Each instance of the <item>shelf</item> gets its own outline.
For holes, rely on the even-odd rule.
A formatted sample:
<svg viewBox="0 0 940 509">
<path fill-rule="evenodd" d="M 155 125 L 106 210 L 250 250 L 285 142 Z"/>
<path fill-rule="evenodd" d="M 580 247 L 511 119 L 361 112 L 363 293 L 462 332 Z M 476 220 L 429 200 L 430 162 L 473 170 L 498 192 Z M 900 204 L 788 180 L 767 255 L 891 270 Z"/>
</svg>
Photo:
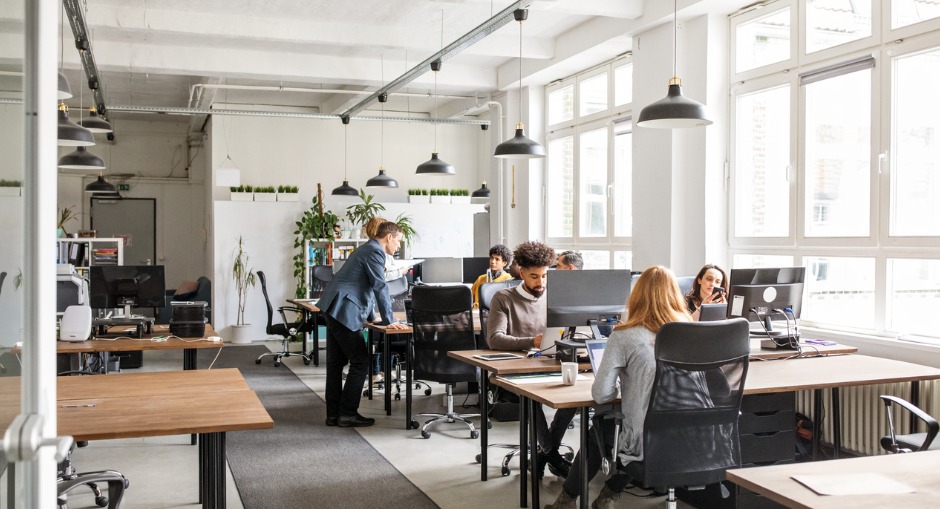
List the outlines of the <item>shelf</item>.
<svg viewBox="0 0 940 509">
<path fill-rule="evenodd" d="M 120 238 L 57 238 L 58 248 L 58 263 L 70 263 L 79 269 L 91 266 L 104 265 L 123 265 L 123 257 L 124 239 Z"/>
</svg>

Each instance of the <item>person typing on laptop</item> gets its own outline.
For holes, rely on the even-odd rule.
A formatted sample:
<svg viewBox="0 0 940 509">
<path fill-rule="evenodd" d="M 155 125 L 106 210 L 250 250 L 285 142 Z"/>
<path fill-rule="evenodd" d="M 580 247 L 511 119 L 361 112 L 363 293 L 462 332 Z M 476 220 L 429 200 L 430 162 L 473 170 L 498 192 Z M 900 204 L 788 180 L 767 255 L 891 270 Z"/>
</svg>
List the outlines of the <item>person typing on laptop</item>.
<svg viewBox="0 0 940 509">
<path fill-rule="evenodd" d="M 495 294 L 491 303 L 487 324 L 487 339 L 491 348 L 499 350 L 524 350 L 541 348 L 542 341 L 547 319 L 547 304 L 545 290 L 548 269 L 556 258 L 554 250 L 541 242 L 525 242 L 517 246 L 513 254 L 514 261 L 519 265 L 520 285 L 502 290 Z M 549 428 L 541 405 L 536 405 L 535 418 L 539 445 L 538 460 L 535 471 L 540 478 L 546 464 L 555 476 L 567 477 L 571 464 L 560 455 L 558 450 L 565 432 L 578 409 L 558 409 Z"/>
</svg>

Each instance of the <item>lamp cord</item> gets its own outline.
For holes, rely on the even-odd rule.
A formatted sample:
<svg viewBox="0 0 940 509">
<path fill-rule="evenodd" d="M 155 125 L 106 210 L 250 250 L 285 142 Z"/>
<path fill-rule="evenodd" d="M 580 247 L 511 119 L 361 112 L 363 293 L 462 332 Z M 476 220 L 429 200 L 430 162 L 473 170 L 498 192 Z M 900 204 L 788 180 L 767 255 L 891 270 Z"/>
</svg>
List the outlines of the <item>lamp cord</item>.
<svg viewBox="0 0 940 509">
<path fill-rule="evenodd" d="M 348 152 L 347 148 L 348 144 L 347 145 L 348 139 L 348 124 L 344 124 L 344 180 L 348 182 L 347 167 L 347 161 L 348 157 L 347 152 Z"/>
<path fill-rule="evenodd" d="M 384 108 L 385 101 L 380 101 L 381 109 L 380 136 L 380 170 L 384 169 L 384 118 L 385 106 Z M 381 72 L 380 70 L 382 86 L 384 86 L 384 53 L 383 53 L 380 60 L 381 64 Z M 386 98 L 387 101 L 387 95 Z"/>
<path fill-rule="evenodd" d="M 522 42 L 523 38 L 522 31 L 522 21 L 520 18 L 519 25 L 519 60 L 518 64 L 519 68 L 519 103 L 519 123 L 522 124 L 522 90 L 523 86 L 522 81 Z"/>
<path fill-rule="evenodd" d="M 674 68 L 673 77 L 677 77 L 677 0 L 674 0 L 674 47 L 673 66 Z"/>
</svg>

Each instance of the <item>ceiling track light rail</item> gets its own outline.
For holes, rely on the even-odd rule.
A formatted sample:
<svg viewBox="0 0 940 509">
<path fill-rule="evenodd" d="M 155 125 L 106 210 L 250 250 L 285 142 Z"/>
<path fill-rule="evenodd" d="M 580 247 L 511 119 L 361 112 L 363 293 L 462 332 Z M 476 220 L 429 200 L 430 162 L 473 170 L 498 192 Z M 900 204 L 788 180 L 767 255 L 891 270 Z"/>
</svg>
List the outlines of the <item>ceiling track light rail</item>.
<svg viewBox="0 0 940 509">
<path fill-rule="evenodd" d="M 100 76 L 91 46 L 86 22 L 81 4 L 78 0 L 62 0 L 68 18 L 86 77 L 89 88 L 93 91 L 95 108 L 99 116 L 108 119 L 107 109 L 102 89 Z"/>
</svg>

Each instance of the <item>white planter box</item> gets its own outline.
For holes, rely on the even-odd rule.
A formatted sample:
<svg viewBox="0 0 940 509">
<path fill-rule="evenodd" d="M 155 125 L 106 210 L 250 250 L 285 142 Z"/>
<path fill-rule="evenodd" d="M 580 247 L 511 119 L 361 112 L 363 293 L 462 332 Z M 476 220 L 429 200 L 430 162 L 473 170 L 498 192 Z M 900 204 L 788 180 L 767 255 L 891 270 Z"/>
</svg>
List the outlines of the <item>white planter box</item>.
<svg viewBox="0 0 940 509">
<path fill-rule="evenodd" d="M 253 201 L 253 193 L 247 192 L 231 192 L 231 201 Z"/>
<path fill-rule="evenodd" d="M 282 202 L 295 202 L 299 201 L 299 193 L 277 193 L 276 197 L 277 201 Z"/>
<path fill-rule="evenodd" d="M 275 202 L 277 197 L 276 193 L 264 193 L 254 192 L 254 201 L 259 202 Z"/>
<path fill-rule="evenodd" d="M 471 202 L 471 197 L 469 196 L 451 196 L 451 203 L 454 204 L 470 204 Z"/>
<path fill-rule="evenodd" d="M 451 203 L 451 197 L 449 196 L 430 196 L 430 203 L 441 204 L 447 204 Z"/>
<path fill-rule="evenodd" d="M 0 196 L 21 196 L 21 192 L 22 188 L 20 187 L 0 187 Z"/>
<path fill-rule="evenodd" d="M 409 198 L 409 203 L 423 203 L 425 204 L 430 203 L 430 195 L 409 195 L 408 200 Z"/>
</svg>

